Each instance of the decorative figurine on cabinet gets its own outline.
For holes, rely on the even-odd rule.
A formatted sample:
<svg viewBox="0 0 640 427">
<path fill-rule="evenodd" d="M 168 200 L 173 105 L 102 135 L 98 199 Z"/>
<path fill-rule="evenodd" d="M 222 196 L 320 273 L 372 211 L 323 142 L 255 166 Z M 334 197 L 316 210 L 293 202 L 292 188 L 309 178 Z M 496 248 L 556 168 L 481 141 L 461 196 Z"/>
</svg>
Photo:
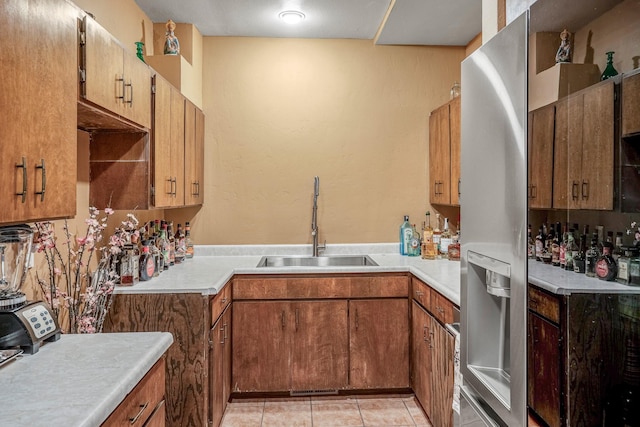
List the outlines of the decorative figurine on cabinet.
<svg viewBox="0 0 640 427">
<path fill-rule="evenodd" d="M 570 63 L 572 54 L 571 49 L 571 33 L 564 29 L 560 34 L 561 43 L 556 54 L 556 63 Z"/>
<path fill-rule="evenodd" d="M 166 38 L 164 48 L 164 55 L 179 55 L 180 51 L 180 47 L 178 39 L 175 35 L 174 32 L 176 25 L 170 18 L 166 24 Z"/>
</svg>

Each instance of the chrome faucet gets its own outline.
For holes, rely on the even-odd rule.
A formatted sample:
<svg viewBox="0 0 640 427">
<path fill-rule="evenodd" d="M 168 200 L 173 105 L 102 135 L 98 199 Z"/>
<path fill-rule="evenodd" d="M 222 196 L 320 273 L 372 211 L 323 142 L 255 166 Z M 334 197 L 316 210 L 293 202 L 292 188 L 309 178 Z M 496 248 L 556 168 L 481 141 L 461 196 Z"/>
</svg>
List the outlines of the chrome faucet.
<svg viewBox="0 0 640 427">
<path fill-rule="evenodd" d="M 319 252 L 320 250 L 324 251 L 326 247 L 326 241 L 321 246 L 318 242 L 318 238 L 319 232 L 317 222 L 317 201 L 319 194 L 319 177 L 315 175 L 314 180 L 314 194 L 312 214 L 311 234 L 313 238 L 313 256 L 315 257 L 319 256 Z"/>
</svg>

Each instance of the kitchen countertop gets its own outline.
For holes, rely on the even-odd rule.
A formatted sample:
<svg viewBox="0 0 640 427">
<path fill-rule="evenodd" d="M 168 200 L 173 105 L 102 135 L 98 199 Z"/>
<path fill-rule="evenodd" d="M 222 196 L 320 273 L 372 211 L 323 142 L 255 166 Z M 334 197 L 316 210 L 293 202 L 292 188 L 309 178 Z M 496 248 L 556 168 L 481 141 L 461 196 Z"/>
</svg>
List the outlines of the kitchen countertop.
<svg viewBox="0 0 640 427">
<path fill-rule="evenodd" d="M 59 341 L 44 344 L 36 354 L 23 356 L 0 368 L 0 403 L 0 426 L 32 426 L 45 425 L 53 427 L 98 426 L 105 420 L 173 343 L 172 334 L 163 332 L 138 333 L 63 334 Z"/>
<path fill-rule="evenodd" d="M 409 272 L 432 287 L 456 305 L 460 306 L 460 262 L 445 260 L 425 260 L 419 257 L 399 256 L 397 243 L 385 243 L 381 244 L 346 244 L 328 245 L 325 256 L 343 255 L 369 255 L 379 266 L 321 267 L 276 267 L 260 268 L 256 267 L 263 255 L 311 256 L 311 245 L 274 245 L 196 246 L 195 257 L 171 268 L 152 280 L 131 286 L 118 286 L 115 292 L 120 294 L 157 293 L 200 293 L 204 295 L 215 295 L 236 274 L 317 274 Z M 613 282 L 607 282 L 534 261 L 528 261 L 528 278 L 530 283 L 556 294 L 567 295 L 574 293 L 617 293 L 640 294 L 640 287 L 627 286 Z"/>
<path fill-rule="evenodd" d="M 325 256 L 341 255 L 368 254 L 379 266 L 321 267 L 280 267 L 256 268 L 263 255 L 311 255 L 311 245 L 252 245 L 230 246 L 196 246 L 194 258 L 173 266 L 158 277 L 146 282 L 140 282 L 133 286 L 117 286 L 115 293 L 200 293 L 204 295 L 213 295 L 218 293 L 234 274 L 315 274 L 410 272 L 417 277 L 427 283 L 459 307 L 460 301 L 460 265 L 459 261 L 439 260 L 424 260 L 419 257 L 408 257 L 397 254 L 398 244 L 343 244 L 328 246 Z"/>
</svg>

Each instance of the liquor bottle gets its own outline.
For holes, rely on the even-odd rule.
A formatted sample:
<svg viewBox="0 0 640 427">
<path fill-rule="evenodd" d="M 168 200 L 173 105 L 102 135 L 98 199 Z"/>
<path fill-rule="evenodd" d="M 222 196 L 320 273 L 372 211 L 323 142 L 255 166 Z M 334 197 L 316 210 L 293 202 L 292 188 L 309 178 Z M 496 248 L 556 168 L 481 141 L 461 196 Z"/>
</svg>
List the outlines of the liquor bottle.
<svg viewBox="0 0 640 427">
<path fill-rule="evenodd" d="M 592 235 L 590 248 L 586 251 L 585 266 L 585 275 L 589 277 L 596 277 L 596 273 L 595 269 L 597 260 L 600 255 L 598 249 L 598 237 L 596 231 Z"/>
<path fill-rule="evenodd" d="M 536 249 L 535 248 L 535 240 L 533 239 L 532 232 L 531 224 L 529 224 L 528 227 L 528 242 L 527 246 L 528 254 L 527 254 L 529 259 L 534 259 L 536 258 L 535 253 Z"/>
<path fill-rule="evenodd" d="M 407 256 L 420 256 L 420 235 L 417 230 L 415 224 L 413 224 L 412 227 L 412 234 L 409 243 L 408 252 Z"/>
<path fill-rule="evenodd" d="M 186 259 L 192 259 L 194 256 L 194 245 L 191 239 L 190 230 L 190 224 L 187 220 L 187 222 L 185 222 L 185 255 Z"/>
<path fill-rule="evenodd" d="M 571 228 L 567 236 L 566 251 L 566 261 L 565 270 L 574 270 L 574 259 L 578 256 L 579 252 L 579 248 L 575 241 L 575 230 Z"/>
<path fill-rule="evenodd" d="M 560 266 L 560 246 L 561 230 L 561 226 L 559 222 L 556 224 L 555 231 L 552 227 L 553 233 L 550 246 L 551 252 L 551 262 L 553 266 Z"/>
<path fill-rule="evenodd" d="M 154 277 L 155 273 L 155 263 L 154 257 L 151 252 L 149 240 L 142 240 L 142 252 L 140 256 L 139 266 L 140 270 L 139 276 L 141 281 L 147 281 Z"/>
<path fill-rule="evenodd" d="M 615 280 L 617 276 L 617 265 L 612 255 L 613 249 L 614 247 L 612 241 L 605 241 L 602 246 L 602 253 L 596 262 L 595 271 L 597 277 L 602 280 L 611 281 Z"/>
<path fill-rule="evenodd" d="M 421 254 L 423 259 L 435 259 L 436 255 L 434 250 L 433 252 L 433 228 L 431 227 L 430 216 L 430 211 L 426 211 L 426 218 L 425 225 L 423 228 L 423 238 L 422 243 Z"/>
<path fill-rule="evenodd" d="M 175 258 L 176 246 L 175 237 L 173 231 L 173 225 L 172 221 L 170 221 L 167 226 L 167 237 L 169 244 L 169 265 L 171 266 L 175 265 Z"/>
<path fill-rule="evenodd" d="M 161 224 L 161 229 L 158 240 L 158 246 L 161 252 L 163 260 L 163 269 L 168 270 L 170 266 L 169 253 L 169 242 L 167 236 L 167 224 L 163 221 Z"/>
<path fill-rule="evenodd" d="M 439 251 L 441 258 L 447 259 L 448 255 L 448 248 L 452 241 L 452 236 L 449 227 L 449 223 L 448 218 L 444 217 L 444 223 L 443 230 L 440 239 L 440 247 Z"/>
<path fill-rule="evenodd" d="M 413 233 L 412 230 L 411 225 L 409 222 L 409 216 L 405 214 L 403 222 L 400 227 L 399 234 L 399 244 L 400 254 L 405 256 L 408 255 L 410 241 Z"/>
<path fill-rule="evenodd" d="M 606 427 L 615 427 L 640 426 L 640 391 L 640 345 L 637 338 L 635 340 L 630 337 L 626 339 L 626 344 L 622 383 L 614 387 L 607 395 L 607 399 L 604 406 L 604 416 L 603 425 Z"/>
<path fill-rule="evenodd" d="M 616 235 L 615 242 L 615 246 L 612 255 L 614 259 L 617 263 L 620 256 L 622 256 L 624 252 L 622 248 L 623 242 L 623 233 L 621 232 L 617 232 Z"/>
<path fill-rule="evenodd" d="M 164 270 L 164 259 L 161 252 L 158 241 L 158 235 L 154 233 L 150 239 L 150 251 L 154 258 L 155 264 L 154 277 L 158 277 Z"/>
<path fill-rule="evenodd" d="M 578 254 L 574 257 L 573 261 L 574 267 L 574 272 L 584 274 L 586 265 L 586 238 L 587 238 L 586 234 L 581 234 L 579 240 L 579 245 Z"/>
<path fill-rule="evenodd" d="M 177 224 L 177 229 L 176 233 L 174 237 L 176 243 L 175 260 L 176 264 L 182 263 L 185 259 L 186 254 L 185 237 L 181 224 Z"/>
<path fill-rule="evenodd" d="M 560 268 L 562 269 L 566 269 L 566 252 L 568 236 L 569 229 L 568 227 L 568 223 L 565 223 L 565 226 L 563 230 L 562 237 L 560 240 L 559 256 L 560 260 Z"/>
<path fill-rule="evenodd" d="M 542 261 L 543 259 L 545 237 L 544 234 L 544 227 L 541 225 L 535 239 L 535 257 L 537 261 Z"/>
<path fill-rule="evenodd" d="M 139 255 L 137 246 L 132 243 L 126 243 L 123 247 L 123 253 L 120 262 L 120 284 L 130 286 L 139 282 Z"/>
<path fill-rule="evenodd" d="M 433 241 L 436 257 L 437 258 L 439 258 L 440 251 L 440 247 L 442 232 L 440 228 L 440 215 L 438 212 L 436 215 L 436 222 L 435 227 L 433 231 L 432 241 Z"/>
<path fill-rule="evenodd" d="M 455 235 L 454 235 L 452 244 L 449 245 L 448 252 L 448 259 L 452 261 L 459 261 L 461 252 L 460 236 L 461 230 L 460 220 L 458 220 L 458 228 Z"/>
</svg>

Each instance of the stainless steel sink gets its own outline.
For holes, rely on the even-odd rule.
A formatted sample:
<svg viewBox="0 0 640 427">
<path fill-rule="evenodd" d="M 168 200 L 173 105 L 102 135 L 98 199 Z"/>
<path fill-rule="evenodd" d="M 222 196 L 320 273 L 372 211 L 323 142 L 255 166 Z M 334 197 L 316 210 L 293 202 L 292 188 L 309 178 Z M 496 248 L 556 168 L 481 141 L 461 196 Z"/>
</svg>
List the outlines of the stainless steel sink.
<svg viewBox="0 0 640 427">
<path fill-rule="evenodd" d="M 366 255 L 347 255 L 343 256 L 321 256 L 317 257 L 307 256 L 263 256 L 256 267 L 333 267 L 356 266 L 377 266 L 378 264 Z"/>
</svg>

